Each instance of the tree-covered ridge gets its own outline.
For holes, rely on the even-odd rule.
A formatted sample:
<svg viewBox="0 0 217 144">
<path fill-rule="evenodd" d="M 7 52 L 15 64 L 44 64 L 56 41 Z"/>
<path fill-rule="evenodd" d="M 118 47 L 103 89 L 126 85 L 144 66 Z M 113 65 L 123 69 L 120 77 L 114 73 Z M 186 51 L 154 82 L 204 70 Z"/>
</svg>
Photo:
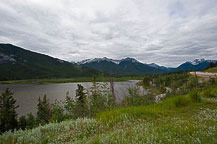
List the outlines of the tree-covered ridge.
<svg viewBox="0 0 217 144">
<path fill-rule="evenodd" d="M 205 72 L 210 72 L 213 73 L 211 72 L 217 73 L 217 63 L 210 63 L 210 64 L 205 70 Z"/>
<path fill-rule="evenodd" d="M 42 54 L 37 53 L 29 51 L 13 45 L 9 44 L 0 44 L 0 61 L 1 59 L 0 66 L 0 80 L 11 80 L 24 79 L 51 78 L 59 78 L 80 77 L 84 77 L 95 76 L 99 74 L 99 71 L 89 68 L 80 66 L 58 59 Z"/>
</svg>

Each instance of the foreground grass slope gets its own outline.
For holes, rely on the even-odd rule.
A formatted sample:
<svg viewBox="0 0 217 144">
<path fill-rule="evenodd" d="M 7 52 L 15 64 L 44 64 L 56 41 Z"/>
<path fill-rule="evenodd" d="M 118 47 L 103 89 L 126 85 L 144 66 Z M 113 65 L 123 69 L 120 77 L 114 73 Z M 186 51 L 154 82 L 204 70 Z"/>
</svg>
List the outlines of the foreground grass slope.
<svg viewBox="0 0 217 144">
<path fill-rule="evenodd" d="M 217 95 L 217 85 L 199 92 L 199 95 L 191 94 L 168 98 L 159 103 L 145 106 L 138 106 L 115 109 L 106 112 L 100 113 L 94 118 L 90 119 L 87 118 L 74 120 L 65 121 L 60 123 L 53 123 L 30 130 L 21 130 L 13 132 L 8 132 L 0 136 L 0 143 L 74 143 L 146 143 L 217 143 L 217 98 L 213 95 Z M 203 96 L 201 101 L 199 96 Z"/>
</svg>

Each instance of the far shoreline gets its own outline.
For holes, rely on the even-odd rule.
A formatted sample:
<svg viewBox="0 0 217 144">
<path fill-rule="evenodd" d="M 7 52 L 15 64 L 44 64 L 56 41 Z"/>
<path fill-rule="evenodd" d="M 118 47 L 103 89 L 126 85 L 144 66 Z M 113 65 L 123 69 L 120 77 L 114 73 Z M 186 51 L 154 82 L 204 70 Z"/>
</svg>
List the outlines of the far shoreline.
<svg viewBox="0 0 217 144">
<path fill-rule="evenodd" d="M 70 83 L 87 82 L 92 82 L 93 80 L 93 78 L 91 77 L 79 77 L 75 78 L 59 78 L 43 79 L 32 79 L 16 80 L 0 81 L 0 84 L 53 84 Z M 122 82 L 132 80 L 143 80 L 144 77 L 140 76 L 140 77 L 105 77 L 103 79 L 98 77 L 96 78 L 96 82 L 110 82 L 111 80 L 111 78 L 113 79 L 113 82 Z"/>
</svg>

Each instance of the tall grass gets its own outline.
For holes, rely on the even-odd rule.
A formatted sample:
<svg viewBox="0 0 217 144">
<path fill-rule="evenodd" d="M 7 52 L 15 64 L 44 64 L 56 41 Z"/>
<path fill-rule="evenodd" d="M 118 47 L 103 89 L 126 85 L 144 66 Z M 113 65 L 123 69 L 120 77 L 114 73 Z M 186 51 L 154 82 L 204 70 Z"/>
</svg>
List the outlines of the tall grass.
<svg viewBox="0 0 217 144">
<path fill-rule="evenodd" d="M 189 95 L 192 100 L 192 101 L 197 102 L 201 102 L 202 100 L 199 92 L 197 91 L 193 91 L 189 93 Z"/>
</svg>

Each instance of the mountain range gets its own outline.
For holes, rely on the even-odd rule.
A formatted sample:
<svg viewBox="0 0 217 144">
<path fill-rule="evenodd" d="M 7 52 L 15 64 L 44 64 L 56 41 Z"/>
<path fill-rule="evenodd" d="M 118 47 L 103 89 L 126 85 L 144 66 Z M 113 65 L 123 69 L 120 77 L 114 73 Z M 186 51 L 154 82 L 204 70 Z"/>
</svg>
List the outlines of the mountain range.
<svg viewBox="0 0 217 144">
<path fill-rule="evenodd" d="M 164 73 L 165 71 L 165 70 L 150 66 L 142 63 L 133 58 L 127 58 L 119 60 L 115 60 L 104 57 L 104 58 L 87 59 L 77 63 L 79 65 L 88 67 L 96 69 L 102 71 L 111 75 L 120 76 L 122 75 L 127 76 L 137 75 L 152 74 L 157 74 Z"/>
<path fill-rule="evenodd" d="M 160 66 L 154 63 L 148 64 L 140 62 L 133 58 L 126 58 L 119 60 L 115 60 L 104 57 L 84 60 L 76 63 L 74 62 L 70 62 L 55 58 L 42 54 L 30 51 L 11 44 L 0 44 L 0 81 L 5 80 L 29 79 L 48 78 L 58 78 L 81 77 L 90 77 L 97 76 L 103 72 L 107 76 L 135 76 L 147 74 L 160 74 L 164 73 L 182 71 L 199 70 L 203 70 L 212 63 L 217 63 L 217 60 L 196 59 L 193 61 L 188 61 L 175 68 L 171 68 L 163 66 Z"/>
<path fill-rule="evenodd" d="M 104 57 L 103 58 L 99 58 L 89 59 L 78 62 L 76 63 L 79 65 L 86 66 L 88 67 L 97 69 L 102 71 L 111 73 L 115 74 L 119 73 L 132 74 L 155 74 L 171 72 L 186 71 L 194 71 L 196 70 L 201 71 L 203 70 L 211 64 L 209 63 L 217 63 L 217 60 L 210 60 L 200 59 L 196 59 L 193 61 L 188 61 L 182 64 L 175 68 L 160 66 L 154 63 L 149 64 L 143 63 L 140 62 L 133 58 L 127 58 L 119 60 L 115 60 Z"/>
</svg>

